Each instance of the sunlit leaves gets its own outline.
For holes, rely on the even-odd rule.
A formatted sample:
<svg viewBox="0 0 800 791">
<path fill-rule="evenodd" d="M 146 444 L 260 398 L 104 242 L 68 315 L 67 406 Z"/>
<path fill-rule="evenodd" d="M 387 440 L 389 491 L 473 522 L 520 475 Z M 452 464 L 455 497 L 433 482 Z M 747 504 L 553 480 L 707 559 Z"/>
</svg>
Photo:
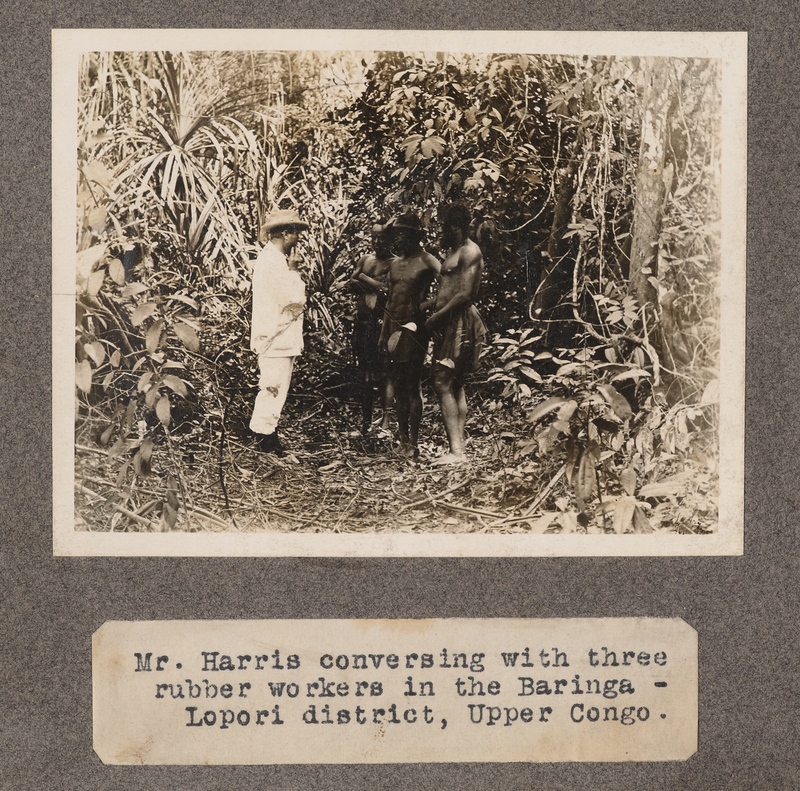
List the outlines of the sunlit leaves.
<svg viewBox="0 0 800 791">
<path fill-rule="evenodd" d="M 126 278 L 124 266 L 119 259 L 115 258 L 109 262 L 109 274 L 113 281 L 118 285 L 124 285 Z"/>
<path fill-rule="evenodd" d="M 541 419 L 548 414 L 556 410 L 569 400 L 558 396 L 551 396 L 545 400 L 535 408 L 529 412 L 527 416 L 529 421 L 534 423 Z"/>
<path fill-rule="evenodd" d="M 616 534 L 620 534 L 625 533 L 632 524 L 634 517 L 636 506 L 636 499 L 631 496 L 618 497 L 614 504 L 613 513 L 613 529 Z"/>
<path fill-rule="evenodd" d="M 151 324 L 145 336 L 145 345 L 147 350 L 150 354 L 154 354 L 160 345 L 164 324 L 164 319 L 158 319 Z"/>
<path fill-rule="evenodd" d="M 156 312 L 158 307 L 155 302 L 146 302 L 136 307 L 133 311 L 131 317 L 131 321 L 134 326 L 138 326 L 147 318 L 153 316 Z"/>
<path fill-rule="evenodd" d="M 77 387 L 82 391 L 87 394 L 90 392 L 92 384 L 92 369 L 88 360 L 84 360 L 75 364 L 75 379 Z"/>
<path fill-rule="evenodd" d="M 613 385 L 609 384 L 599 384 L 597 389 L 608 403 L 620 419 L 625 420 L 631 417 L 632 413 L 631 407 L 626 398 L 619 393 Z"/>
<path fill-rule="evenodd" d="M 168 374 L 162 377 L 163 384 L 168 387 L 174 392 L 183 397 L 186 398 L 188 394 L 185 382 L 177 376 Z"/>
<path fill-rule="evenodd" d="M 200 343 L 196 331 L 186 323 L 182 322 L 177 322 L 172 328 L 176 335 L 188 350 L 197 353 L 200 348 Z"/>
<path fill-rule="evenodd" d="M 633 495 L 635 491 L 637 478 L 635 471 L 630 466 L 620 472 L 619 477 L 620 482 L 625 492 L 629 495 Z"/>
<path fill-rule="evenodd" d="M 165 395 L 160 397 L 156 404 L 155 410 L 158 418 L 162 425 L 167 426 L 170 424 L 171 416 L 171 409 L 169 397 Z"/>
<path fill-rule="evenodd" d="M 94 297 L 98 294 L 103 284 L 105 277 L 105 270 L 99 269 L 98 271 L 92 272 L 87 281 L 86 293 L 90 296 Z"/>
<path fill-rule="evenodd" d="M 134 456 L 133 463 L 136 474 L 142 476 L 148 476 L 151 472 L 151 460 L 154 444 L 152 438 L 145 438 Z"/>
</svg>

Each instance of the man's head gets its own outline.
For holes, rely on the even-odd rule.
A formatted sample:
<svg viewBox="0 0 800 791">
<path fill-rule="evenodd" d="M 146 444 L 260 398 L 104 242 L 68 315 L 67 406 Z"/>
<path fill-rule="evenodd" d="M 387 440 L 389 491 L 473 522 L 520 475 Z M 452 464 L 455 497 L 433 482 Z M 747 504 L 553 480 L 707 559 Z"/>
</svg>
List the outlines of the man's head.
<svg viewBox="0 0 800 791">
<path fill-rule="evenodd" d="M 392 246 L 400 255 L 409 255 L 419 250 L 425 235 L 421 220 L 417 214 L 410 210 L 406 210 L 393 218 L 388 224 L 392 239 Z"/>
<path fill-rule="evenodd" d="M 447 206 L 444 211 L 442 217 L 442 242 L 445 248 L 451 248 L 462 244 L 469 236 L 471 221 L 471 212 L 462 204 L 455 203 Z"/>
<path fill-rule="evenodd" d="M 389 234 L 387 228 L 387 222 L 385 218 L 381 217 L 376 220 L 371 230 L 371 236 L 373 249 L 379 258 L 386 258 L 390 255 Z"/>
<path fill-rule="evenodd" d="M 264 238 L 268 238 L 285 253 L 291 252 L 295 247 L 298 241 L 300 232 L 309 228 L 308 224 L 304 222 L 295 210 L 279 210 L 268 215 L 265 219 L 260 232 Z"/>
</svg>

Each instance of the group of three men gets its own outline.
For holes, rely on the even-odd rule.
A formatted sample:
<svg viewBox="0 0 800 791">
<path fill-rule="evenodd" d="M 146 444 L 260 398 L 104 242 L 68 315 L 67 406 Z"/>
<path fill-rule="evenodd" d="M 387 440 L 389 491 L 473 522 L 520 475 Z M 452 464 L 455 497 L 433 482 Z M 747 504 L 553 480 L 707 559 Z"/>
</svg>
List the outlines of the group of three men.
<svg viewBox="0 0 800 791">
<path fill-rule="evenodd" d="M 394 399 L 400 443 L 398 449 L 403 456 L 416 459 L 422 410 L 421 380 L 429 343 L 433 339 L 433 381 L 440 405 L 450 450 L 436 461 L 447 465 L 465 461 L 464 430 L 467 408 L 463 379 L 477 361 L 487 331 L 474 305 L 483 269 L 483 257 L 477 244 L 469 238 L 470 213 L 463 205 L 452 205 L 444 212 L 442 242 L 445 255 L 443 263 L 423 248 L 425 234 L 418 216 L 410 210 L 372 228 L 374 253 L 361 258 L 349 282 L 359 293 L 353 349 L 365 383 L 363 430 L 368 430 L 371 422 L 372 384 L 377 381 L 384 389 L 383 427 L 388 429 L 388 408 Z M 297 243 L 299 232 L 308 228 L 295 211 L 285 210 L 270 215 L 261 230 L 270 238 L 254 263 L 251 347 L 259 356 L 259 388 L 250 425 L 263 452 L 282 452 L 276 429 L 287 394 L 295 357 L 302 351 L 302 317 L 306 293 L 298 269 Z M 428 296 L 435 279 L 440 283 L 435 297 Z"/>
</svg>

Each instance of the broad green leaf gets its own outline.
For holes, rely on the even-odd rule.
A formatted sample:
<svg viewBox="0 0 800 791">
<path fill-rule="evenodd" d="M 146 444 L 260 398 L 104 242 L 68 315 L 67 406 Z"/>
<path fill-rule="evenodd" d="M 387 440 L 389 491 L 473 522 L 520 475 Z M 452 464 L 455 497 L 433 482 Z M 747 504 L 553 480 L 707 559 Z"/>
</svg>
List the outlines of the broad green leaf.
<svg viewBox="0 0 800 791">
<path fill-rule="evenodd" d="M 519 369 L 520 372 L 529 379 L 533 381 L 538 383 L 542 383 L 543 381 L 542 377 L 533 369 L 531 367 L 522 365 Z"/>
<path fill-rule="evenodd" d="M 137 389 L 139 393 L 143 392 L 149 387 L 154 374 L 152 371 L 147 371 L 141 375 L 138 381 L 137 385 Z"/>
<path fill-rule="evenodd" d="M 613 516 L 613 529 L 616 534 L 620 534 L 625 533 L 628 528 L 632 523 L 636 506 L 636 501 L 634 497 L 628 496 L 622 496 L 617 499 L 614 505 Z"/>
<path fill-rule="evenodd" d="M 145 403 L 147 407 L 152 409 L 155 405 L 157 399 L 159 395 L 159 387 L 151 387 L 147 391 L 145 395 Z"/>
<path fill-rule="evenodd" d="M 597 386 L 597 389 L 618 416 L 623 420 L 630 418 L 633 414 L 629 403 L 626 398 L 619 393 L 611 384 L 602 384 Z"/>
<path fill-rule="evenodd" d="M 121 455 L 128 450 L 129 444 L 127 440 L 124 437 L 120 436 L 113 446 L 109 450 L 108 454 L 111 459 Z"/>
<path fill-rule="evenodd" d="M 676 495 L 683 491 L 685 484 L 684 476 L 680 475 L 657 482 L 647 484 L 640 489 L 639 494 L 639 498 L 660 497 L 667 497 Z"/>
<path fill-rule="evenodd" d="M 156 404 L 156 414 L 159 420 L 164 426 L 168 426 L 170 422 L 171 410 L 169 396 L 162 396 Z"/>
<path fill-rule="evenodd" d="M 199 352 L 200 346 L 198 337 L 194 329 L 182 322 L 178 322 L 173 327 L 174 332 L 184 345 L 188 349 L 193 352 Z"/>
<path fill-rule="evenodd" d="M 96 367 L 99 367 L 103 362 L 105 358 L 105 348 L 98 340 L 93 342 L 84 344 L 84 350 L 89 357 L 94 361 Z"/>
<path fill-rule="evenodd" d="M 144 460 L 149 462 L 151 457 L 154 445 L 152 438 L 146 437 L 142 442 L 139 452 Z"/>
<path fill-rule="evenodd" d="M 401 330 L 396 330 L 390 337 L 387 343 L 387 349 L 391 354 L 395 351 L 400 340 L 401 334 L 402 334 Z"/>
<path fill-rule="evenodd" d="M 655 532 L 653 528 L 644 512 L 640 506 L 636 504 L 633 517 L 633 524 L 634 532 L 638 534 L 647 534 Z"/>
<path fill-rule="evenodd" d="M 586 501 L 590 499 L 594 491 L 596 480 L 595 463 L 590 453 L 584 452 L 581 456 L 573 477 L 573 487 L 577 498 L 581 500 Z"/>
<path fill-rule="evenodd" d="M 122 296 L 126 299 L 147 291 L 148 287 L 142 283 L 134 282 L 126 285 L 122 292 Z"/>
<path fill-rule="evenodd" d="M 99 236 L 105 228 L 108 213 L 106 209 L 102 207 L 95 207 L 89 212 L 87 220 L 89 226 L 95 233 L 95 235 Z"/>
<path fill-rule="evenodd" d="M 557 419 L 560 421 L 568 422 L 572 417 L 578 406 L 577 402 L 574 400 L 569 400 L 558 409 Z"/>
<path fill-rule="evenodd" d="M 548 414 L 567 402 L 567 399 L 559 396 L 551 396 L 528 413 L 527 417 L 530 422 L 536 422 Z"/>
<path fill-rule="evenodd" d="M 78 252 L 76 258 L 76 278 L 79 285 L 85 284 L 94 268 L 95 264 L 101 260 L 106 251 L 106 244 L 99 244 Z"/>
<path fill-rule="evenodd" d="M 103 284 L 105 277 L 105 270 L 101 269 L 92 273 L 89 277 L 87 283 L 86 291 L 89 296 L 96 296 L 99 292 Z"/>
<path fill-rule="evenodd" d="M 162 377 L 162 383 L 181 396 L 186 398 L 188 394 L 187 388 L 185 382 L 177 376 L 173 375 L 166 375 Z"/>
<path fill-rule="evenodd" d="M 612 377 L 610 381 L 613 382 L 623 381 L 631 379 L 637 380 L 649 377 L 652 375 L 647 371 L 637 367 L 619 373 Z"/>
<path fill-rule="evenodd" d="M 157 311 L 157 306 L 155 302 L 148 302 L 136 307 L 132 313 L 131 320 L 134 326 L 138 326 L 140 324 L 147 318 L 153 315 Z"/>
<path fill-rule="evenodd" d="M 437 136 L 432 136 L 422 141 L 421 146 L 421 151 L 424 158 L 430 158 L 435 155 L 443 153 L 445 146 L 445 141 L 441 138 Z"/>
<path fill-rule="evenodd" d="M 190 307 L 195 310 L 198 310 L 199 308 L 197 301 L 185 295 L 181 294 L 174 294 L 167 297 L 167 300 L 178 301 Z"/>
<path fill-rule="evenodd" d="M 123 264 L 119 259 L 115 258 L 109 262 L 109 274 L 114 282 L 120 285 L 125 285 L 125 270 Z"/>
<path fill-rule="evenodd" d="M 155 353 L 159 346 L 164 325 L 164 319 L 159 319 L 151 325 L 146 334 L 145 343 L 147 349 L 150 354 Z"/>
<path fill-rule="evenodd" d="M 625 492 L 629 495 L 634 495 L 637 479 L 635 471 L 631 467 L 627 467 L 620 473 L 619 478 L 621 484 Z"/>
<path fill-rule="evenodd" d="M 115 368 L 119 367 L 121 360 L 121 354 L 119 350 L 115 350 L 112 354 L 110 358 L 110 364 Z"/>
<path fill-rule="evenodd" d="M 89 361 L 85 359 L 83 361 L 76 363 L 75 372 L 75 379 L 77 387 L 82 391 L 87 394 L 90 392 L 92 384 L 92 369 Z"/>
</svg>

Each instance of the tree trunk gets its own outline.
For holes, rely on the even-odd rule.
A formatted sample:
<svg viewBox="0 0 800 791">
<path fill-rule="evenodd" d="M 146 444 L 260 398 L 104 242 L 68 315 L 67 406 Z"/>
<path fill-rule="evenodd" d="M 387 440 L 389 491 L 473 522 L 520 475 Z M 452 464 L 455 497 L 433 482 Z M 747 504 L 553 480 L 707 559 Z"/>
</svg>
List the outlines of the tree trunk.
<svg viewBox="0 0 800 791">
<path fill-rule="evenodd" d="M 569 247 L 563 243 L 563 237 L 570 219 L 571 205 L 575 190 L 575 180 L 578 169 L 577 153 L 574 153 L 567 167 L 560 169 L 556 189 L 556 197 L 552 222 L 547 244 L 546 261 L 542 271 L 538 288 L 534 297 L 532 314 L 537 318 L 549 318 L 549 313 L 560 303 L 569 280 L 569 262 L 564 263 Z"/>
<path fill-rule="evenodd" d="M 633 216 L 629 284 L 629 291 L 644 309 L 644 318 L 648 328 L 653 326 L 656 315 L 657 291 L 648 279 L 657 275 L 657 247 L 660 233 L 666 188 L 666 177 L 672 178 L 665 170 L 670 101 L 669 88 L 669 60 L 648 58 L 646 62 L 646 74 L 642 97 L 641 139 L 635 191 L 635 204 Z"/>
</svg>

